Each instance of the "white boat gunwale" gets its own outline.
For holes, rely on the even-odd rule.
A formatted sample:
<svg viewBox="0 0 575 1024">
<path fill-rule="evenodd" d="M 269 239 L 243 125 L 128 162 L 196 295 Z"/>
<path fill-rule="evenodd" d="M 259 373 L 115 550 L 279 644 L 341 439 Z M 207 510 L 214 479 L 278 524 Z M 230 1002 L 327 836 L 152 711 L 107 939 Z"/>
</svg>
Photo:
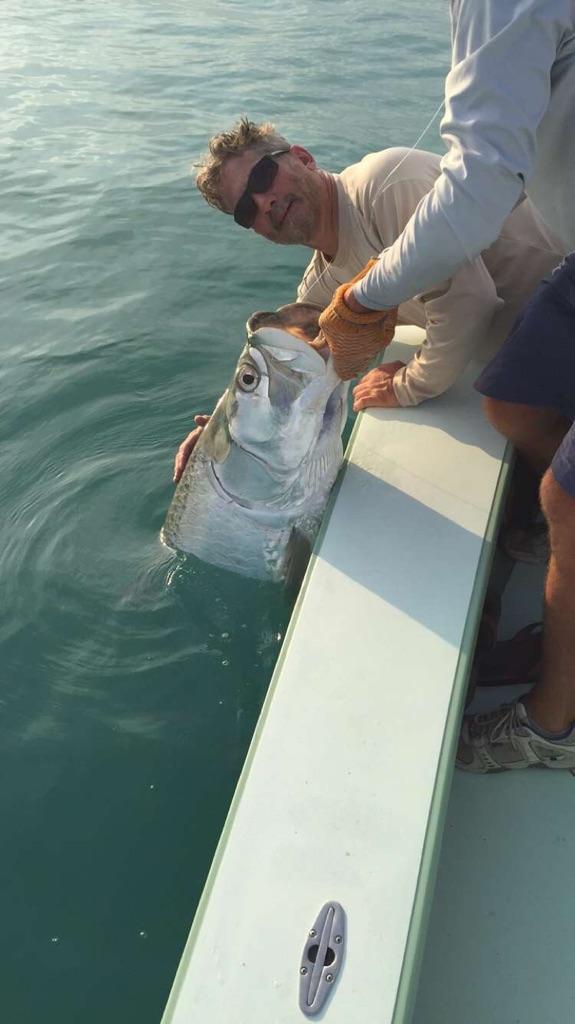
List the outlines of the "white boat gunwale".
<svg viewBox="0 0 575 1024">
<path fill-rule="evenodd" d="M 475 540 L 479 547 L 442 734 L 441 749 L 434 772 L 432 794 L 426 818 L 419 865 L 396 990 L 385 1019 L 394 1024 L 408 1020 L 415 996 L 417 973 L 421 958 L 425 926 L 430 910 L 433 883 L 437 869 L 442 824 L 444 824 L 458 725 L 465 697 L 467 677 L 493 554 L 496 532 L 510 471 L 511 455 L 501 440 L 488 455 L 494 458 L 488 474 L 485 511 L 479 516 L 467 494 L 454 500 L 457 506 L 453 520 L 456 529 L 469 529 L 468 523 L 483 523 Z M 317 583 L 317 569 L 347 474 L 342 473 L 331 499 L 256 727 L 163 1017 L 164 1024 L 180 1024 L 177 1009 L 190 993 L 183 993 L 195 949 L 206 923 L 206 918 L 232 834 L 236 825 L 263 736 L 265 735 L 294 636 L 299 631 L 312 579 Z M 480 441 L 473 445 L 473 431 L 479 422 L 475 408 L 476 423 L 461 445 L 464 457 L 477 458 L 479 466 L 485 466 Z M 355 458 L 362 418 L 356 424 L 347 449 L 347 465 Z M 433 432 L 441 418 L 417 413 L 411 415 L 411 426 L 404 427 L 412 431 L 420 422 L 431 422 Z M 302 1019 L 296 1000 L 281 1020 Z M 204 1014 L 204 1021 L 223 1021 L 224 1017 Z M 449 494 L 439 494 L 439 504 L 449 503 Z M 442 512 L 432 510 L 431 521 L 439 521 Z M 338 993 L 335 991 L 331 1005 L 337 1006 Z M 417 472 L 412 478 L 418 488 Z M 253 1016 L 253 1021 L 270 1019 Z M 411 500 L 408 480 L 407 500 Z M 329 893 L 336 900 L 338 892 Z M 404 422 L 410 422 L 407 411 Z"/>
</svg>

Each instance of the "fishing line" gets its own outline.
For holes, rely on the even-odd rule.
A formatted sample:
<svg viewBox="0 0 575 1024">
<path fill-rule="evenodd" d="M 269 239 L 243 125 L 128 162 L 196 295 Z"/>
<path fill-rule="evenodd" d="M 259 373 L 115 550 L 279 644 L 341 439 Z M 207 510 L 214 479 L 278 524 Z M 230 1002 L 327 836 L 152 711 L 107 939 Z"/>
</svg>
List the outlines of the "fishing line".
<svg viewBox="0 0 575 1024">
<path fill-rule="evenodd" d="M 397 170 L 407 158 L 413 150 L 415 150 L 419 143 L 433 123 L 439 115 L 444 106 L 444 100 L 442 100 L 440 104 L 423 130 L 416 141 L 408 150 L 395 167 L 389 173 L 375 195 L 373 202 L 379 197 L 389 179 Z"/>
<path fill-rule="evenodd" d="M 374 196 L 372 202 L 374 204 L 383 191 L 389 180 L 396 172 L 403 163 L 416 148 L 431 126 L 434 123 L 444 107 L 446 101 L 442 100 L 439 105 L 417 139 L 388 174 Z M 314 285 L 319 284 L 323 277 L 331 267 L 331 262 L 327 262 L 324 268 L 316 279 Z M 353 208 L 353 204 L 347 195 L 344 196 L 346 200 Z"/>
</svg>

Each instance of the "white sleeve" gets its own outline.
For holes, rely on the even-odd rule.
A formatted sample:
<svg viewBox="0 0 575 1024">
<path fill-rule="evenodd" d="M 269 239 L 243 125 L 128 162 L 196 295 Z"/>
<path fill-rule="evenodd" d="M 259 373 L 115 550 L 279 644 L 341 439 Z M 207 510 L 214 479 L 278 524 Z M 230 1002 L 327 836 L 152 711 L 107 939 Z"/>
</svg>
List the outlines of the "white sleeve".
<svg viewBox="0 0 575 1024">
<path fill-rule="evenodd" d="M 572 21 L 572 0 L 461 0 L 454 13 L 453 38 L 453 67 L 446 80 L 446 112 L 440 131 L 449 148 L 441 164 L 441 173 L 394 244 L 385 250 L 370 274 L 354 286 L 354 296 L 365 306 L 372 309 L 392 307 L 431 287 L 435 281 L 450 278 L 463 262 L 474 258 L 497 238 L 504 220 L 520 197 L 535 163 L 537 128 L 550 102 L 550 73 L 562 38 Z"/>
</svg>

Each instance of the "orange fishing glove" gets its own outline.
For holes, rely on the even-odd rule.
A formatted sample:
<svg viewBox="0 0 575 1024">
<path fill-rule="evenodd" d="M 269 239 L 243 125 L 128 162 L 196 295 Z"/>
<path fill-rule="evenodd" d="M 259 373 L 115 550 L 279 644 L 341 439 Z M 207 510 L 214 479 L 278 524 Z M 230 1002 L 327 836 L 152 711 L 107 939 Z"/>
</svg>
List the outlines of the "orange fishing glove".
<svg viewBox="0 0 575 1024">
<path fill-rule="evenodd" d="M 390 343 L 393 337 L 397 320 L 397 308 L 356 313 L 346 305 L 343 297 L 348 288 L 363 277 L 376 263 L 376 259 L 371 259 L 359 274 L 347 283 L 340 286 L 335 292 L 331 303 L 322 313 L 319 318 L 320 333 L 315 342 L 315 348 L 327 343 L 333 356 L 334 366 L 341 379 L 346 380 L 350 379 L 366 369 L 372 358 Z"/>
</svg>

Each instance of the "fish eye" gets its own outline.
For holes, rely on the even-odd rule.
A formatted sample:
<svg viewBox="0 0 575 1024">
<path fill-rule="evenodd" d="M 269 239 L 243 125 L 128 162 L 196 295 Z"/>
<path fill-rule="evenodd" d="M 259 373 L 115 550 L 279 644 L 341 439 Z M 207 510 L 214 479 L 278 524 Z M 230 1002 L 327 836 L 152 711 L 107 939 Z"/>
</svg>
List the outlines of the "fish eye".
<svg viewBox="0 0 575 1024">
<path fill-rule="evenodd" d="M 238 370 L 236 377 L 236 382 L 241 391 L 250 393 L 256 390 L 260 382 L 260 375 L 257 369 L 251 364 L 243 364 Z"/>
</svg>

